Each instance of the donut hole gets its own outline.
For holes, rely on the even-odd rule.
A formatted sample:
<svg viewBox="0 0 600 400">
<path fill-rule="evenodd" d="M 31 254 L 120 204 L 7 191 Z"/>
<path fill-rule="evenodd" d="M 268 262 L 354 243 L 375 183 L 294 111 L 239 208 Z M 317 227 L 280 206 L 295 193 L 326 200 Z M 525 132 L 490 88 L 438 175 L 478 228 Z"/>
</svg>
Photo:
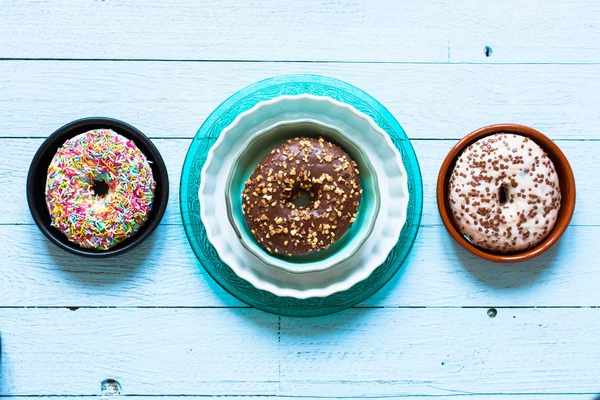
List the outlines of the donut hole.
<svg viewBox="0 0 600 400">
<path fill-rule="evenodd" d="M 505 185 L 501 185 L 499 188 L 499 190 L 498 195 L 500 204 L 505 204 L 507 203 L 509 198 L 508 189 Z"/>
<path fill-rule="evenodd" d="M 100 197 L 104 197 L 107 194 L 109 190 L 109 186 L 108 185 L 105 181 L 101 180 L 98 180 L 93 184 L 92 189 L 95 195 Z"/>
<path fill-rule="evenodd" d="M 292 200 L 292 205 L 293 203 L 296 208 L 303 208 L 308 206 L 312 200 L 312 196 L 311 193 L 305 190 L 300 190 L 295 196 Z"/>
</svg>

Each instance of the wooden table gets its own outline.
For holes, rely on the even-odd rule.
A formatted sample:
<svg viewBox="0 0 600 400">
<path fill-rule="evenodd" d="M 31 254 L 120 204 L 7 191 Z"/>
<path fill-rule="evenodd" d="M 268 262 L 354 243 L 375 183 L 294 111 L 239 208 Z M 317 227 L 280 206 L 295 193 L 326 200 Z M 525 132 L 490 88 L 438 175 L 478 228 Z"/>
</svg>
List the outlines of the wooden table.
<svg viewBox="0 0 600 400">
<path fill-rule="evenodd" d="M 593 399 L 600 390 L 600 246 L 600 179 L 600 1 L 494 0 L 302 1 L 88 0 L 0 1 L 0 335 L 1 339 L 0 396 L 96 396 L 116 391 L 105 380 L 118 381 L 122 395 L 153 396 L 289 398 L 430 396 L 452 398 Z M 400 272 L 382 291 L 353 309 L 318 319 L 281 318 L 248 307 L 226 293 L 204 272 L 189 247 L 180 221 L 178 188 L 183 160 L 192 137 L 211 110 L 235 91 L 257 80 L 285 73 L 318 73 L 348 81 L 373 95 L 393 113 L 409 135 L 420 161 L 424 181 L 425 203 L 422 225 L 412 253 Z M 49 243 L 33 223 L 26 204 L 25 179 L 31 158 L 46 136 L 68 121 L 92 115 L 115 117 L 133 124 L 151 137 L 164 156 L 170 175 L 170 202 L 162 224 L 147 242 L 131 254 L 101 262 L 72 256 Z M 578 185 L 577 207 L 570 227 L 557 246 L 532 262 L 497 266 L 475 258 L 454 243 L 441 224 L 434 199 L 436 174 L 445 154 L 459 138 L 478 127 L 502 121 L 530 125 L 553 138 L 570 159 Z"/>
</svg>

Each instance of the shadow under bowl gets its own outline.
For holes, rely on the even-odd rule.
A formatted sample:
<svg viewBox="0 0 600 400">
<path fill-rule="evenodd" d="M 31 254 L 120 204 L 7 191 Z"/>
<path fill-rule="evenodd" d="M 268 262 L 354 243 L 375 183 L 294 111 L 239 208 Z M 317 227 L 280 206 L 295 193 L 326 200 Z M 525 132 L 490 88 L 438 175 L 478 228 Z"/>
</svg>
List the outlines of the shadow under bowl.
<svg viewBox="0 0 600 400">
<path fill-rule="evenodd" d="M 526 126 L 515 124 L 497 124 L 483 127 L 472 132 L 459 141 L 449 152 L 440 169 L 437 182 L 437 197 L 438 209 L 444 225 L 452 237 L 464 248 L 474 254 L 487 260 L 495 262 L 515 262 L 527 260 L 542 254 L 556 243 L 567 228 L 574 212 L 576 197 L 576 192 L 574 176 L 568 160 L 556 144 L 550 139 L 538 131 Z M 535 246 L 527 250 L 513 253 L 497 253 L 488 251 L 477 246 L 468 241 L 459 230 L 454 221 L 449 203 L 448 191 L 449 181 L 457 160 L 466 148 L 481 138 L 498 133 L 510 133 L 528 137 L 541 147 L 552 161 L 558 175 L 561 194 L 561 206 L 555 225 L 546 238 Z"/>
<path fill-rule="evenodd" d="M 30 211 L 35 222 L 44 235 L 60 248 L 77 255 L 89 257 L 104 257 L 113 256 L 127 252 L 145 240 L 158 226 L 164 214 L 168 200 L 169 186 L 166 166 L 159 152 L 152 142 L 140 131 L 127 123 L 115 119 L 100 117 L 92 117 L 77 120 L 67 124 L 57 130 L 45 140 L 36 153 L 31 163 L 27 178 L 27 199 Z M 48 168 L 58 149 L 70 138 L 93 129 L 110 129 L 123 136 L 133 141 L 147 158 L 150 164 L 156 185 L 152 209 L 147 220 L 139 229 L 137 233 L 111 248 L 107 250 L 100 250 L 84 248 L 69 241 L 65 235 L 57 229 L 51 226 L 51 220 L 46 203 L 45 190 Z"/>
<path fill-rule="evenodd" d="M 282 121 L 262 130 L 250 138 L 236 157 L 225 186 L 225 196 L 229 220 L 242 245 L 265 264 L 290 273 L 310 273 L 329 269 L 344 262 L 356 254 L 373 230 L 380 206 L 380 193 L 376 173 L 367 156 L 353 141 L 334 128 L 317 121 L 304 120 Z M 360 172 L 360 177 L 363 193 L 356 220 L 342 237 L 327 249 L 301 256 L 280 257 L 270 254 L 259 245 L 247 225 L 242 210 L 242 194 L 246 181 L 266 155 L 289 139 L 298 137 L 321 137 L 341 147 L 355 161 Z"/>
</svg>

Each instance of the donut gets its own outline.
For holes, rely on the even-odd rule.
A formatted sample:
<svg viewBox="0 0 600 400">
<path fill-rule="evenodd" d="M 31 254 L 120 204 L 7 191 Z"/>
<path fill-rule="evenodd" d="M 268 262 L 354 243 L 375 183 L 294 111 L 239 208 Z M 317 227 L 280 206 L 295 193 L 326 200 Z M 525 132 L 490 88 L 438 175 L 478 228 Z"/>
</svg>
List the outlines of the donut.
<svg viewBox="0 0 600 400">
<path fill-rule="evenodd" d="M 492 252 L 505 253 L 521 251 L 531 248 L 543 240 L 554 227 L 560 207 L 561 197 L 558 176 L 553 163 L 542 148 L 529 138 L 520 135 L 505 133 L 500 133 L 482 138 L 465 149 L 458 159 L 449 181 L 449 203 L 454 221 L 459 230 L 475 245 Z"/>
<path fill-rule="evenodd" d="M 152 207 L 156 185 L 148 159 L 133 142 L 109 129 L 95 129 L 78 135 L 68 140 L 58 149 L 49 166 L 45 190 L 47 207 L 51 218 L 51 225 L 59 230 L 72 242 L 82 247 L 101 250 L 107 250 L 135 234 L 147 219 Z M 107 188 L 107 194 L 95 193 L 95 185 Z"/>
<path fill-rule="evenodd" d="M 327 249 L 345 234 L 356 218 L 362 194 L 362 190 L 357 165 L 346 152 L 336 145 L 321 138 L 312 138 L 301 137 L 288 140 L 282 145 L 272 150 L 261 162 L 245 183 L 242 198 L 242 208 L 247 225 L 259 244 L 271 254 L 283 256 L 301 256 Z M 307 206 L 297 206 L 294 202 L 303 192 L 311 195 Z"/>
</svg>

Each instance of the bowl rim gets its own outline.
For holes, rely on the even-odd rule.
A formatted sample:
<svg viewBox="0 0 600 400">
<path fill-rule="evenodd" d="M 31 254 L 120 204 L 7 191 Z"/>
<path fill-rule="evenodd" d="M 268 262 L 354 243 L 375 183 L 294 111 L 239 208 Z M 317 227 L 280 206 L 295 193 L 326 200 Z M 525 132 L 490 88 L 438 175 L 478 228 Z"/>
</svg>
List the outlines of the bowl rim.
<svg viewBox="0 0 600 400">
<path fill-rule="evenodd" d="M 373 178 L 375 190 L 375 202 L 372 220 L 350 250 L 331 264 L 327 264 L 322 267 L 312 267 L 310 262 L 297 267 L 290 262 L 265 254 L 260 246 L 253 246 L 246 241 L 234 217 L 229 192 L 231 188 L 234 176 L 234 167 L 229 170 L 225 186 L 225 197 L 228 219 L 240 242 L 246 250 L 266 265 L 293 274 L 304 274 L 327 271 L 347 261 L 357 253 L 372 233 L 379 214 L 381 203 L 381 195 L 379 189 L 379 183 L 376 172 L 365 152 L 357 145 L 355 141 L 342 131 L 333 125 L 309 118 L 297 118 L 289 120 L 280 121 L 260 130 L 248 138 L 234 158 L 233 165 L 237 164 L 241 158 L 245 155 L 252 143 L 277 127 L 305 123 L 309 123 L 332 130 L 349 142 L 360 155 L 364 161 Z M 259 108 L 271 105 L 284 100 L 297 100 L 301 98 L 308 98 L 315 101 L 327 101 L 331 98 L 305 94 L 290 96 L 280 96 L 272 100 L 261 102 L 239 116 L 252 114 Z M 236 119 L 227 129 L 232 128 L 240 122 Z M 349 110 L 356 115 L 365 119 L 353 110 Z M 331 99 L 331 103 L 336 105 L 335 100 Z M 323 261 L 318 264 L 325 264 Z"/>
<path fill-rule="evenodd" d="M 557 145 L 549 138 L 540 132 L 527 126 L 511 123 L 501 123 L 482 127 L 471 132 L 456 143 L 448 153 L 439 170 L 436 189 L 436 196 L 439 214 L 445 227 L 455 241 L 468 251 L 484 259 L 495 262 L 518 262 L 531 259 L 545 252 L 557 242 L 567 228 L 573 216 L 576 200 L 576 191 L 574 175 L 567 158 Z M 503 254 L 486 251 L 468 242 L 459 232 L 455 226 L 448 209 L 447 195 L 448 187 L 448 180 L 451 169 L 458 158 L 467 147 L 482 138 L 498 133 L 511 133 L 525 136 L 533 140 L 548 153 L 550 148 L 553 154 L 551 158 L 554 164 L 559 164 L 564 171 L 564 175 L 572 201 L 565 207 L 561 207 L 559 214 L 563 213 L 564 223 L 557 224 L 546 238 L 531 249 L 514 253 Z"/>
<path fill-rule="evenodd" d="M 407 258 L 417 236 L 422 216 L 423 200 L 423 190 L 421 170 L 413 147 L 403 128 L 384 105 L 362 90 L 346 82 L 325 76 L 312 74 L 279 75 L 262 80 L 237 91 L 217 107 L 199 129 L 187 152 L 182 175 L 180 193 L 181 213 L 187 238 L 197 258 L 211 276 L 228 292 L 239 299 L 267 312 L 298 316 L 309 316 L 322 315 L 344 309 L 369 297 L 389 281 L 398 271 Z M 278 96 L 283 93 L 309 93 L 321 96 L 326 95 L 335 99 L 344 98 L 349 103 L 362 110 L 388 132 L 387 140 L 400 155 L 403 165 L 400 172 L 404 174 L 402 181 L 402 192 L 406 194 L 407 200 L 403 207 L 406 216 L 400 237 L 390 253 L 369 276 L 376 280 L 361 277 L 342 289 L 316 295 L 296 296 L 268 289 L 252 276 L 238 269 L 234 259 L 227 252 L 227 246 L 222 246 L 222 242 L 212 243 L 210 235 L 217 227 L 208 225 L 201 188 L 208 186 L 200 178 L 211 178 L 199 171 L 206 170 L 207 154 L 216 143 L 223 128 L 231 123 L 237 115 L 260 101 Z M 308 297 L 323 297 L 330 303 L 321 308 L 321 303 Z M 365 262 L 369 263 L 371 258 L 365 258 Z"/>
<path fill-rule="evenodd" d="M 53 243 L 62 249 L 76 255 L 93 258 L 112 257 L 127 252 L 141 243 L 157 228 L 165 213 L 169 196 L 169 184 L 167 168 L 161 155 L 157 148 L 147 136 L 135 127 L 117 119 L 106 117 L 85 117 L 70 122 L 60 127 L 45 139 L 36 152 L 30 164 L 26 181 L 26 191 L 28 207 L 35 223 L 45 236 Z M 142 143 L 149 150 L 143 154 L 152 159 L 154 179 L 157 183 L 161 181 L 161 187 L 154 192 L 160 192 L 164 199 L 158 208 L 153 207 L 149 219 L 142 225 L 143 231 L 139 232 L 123 241 L 115 248 L 104 250 L 87 249 L 70 242 L 66 243 L 58 239 L 58 235 L 63 235 L 63 233 L 44 223 L 41 215 L 36 206 L 38 201 L 35 197 L 35 174 L 41 166 L 41 161 L 48 151 L 54 147 L 59 137 L 76 130 L 87 125 L 109 125 L 108 129 L 115 128 L 126 133 L 125 138 L 131 136 L 136 143 Z M 58 146 L 62 146 L 65 141 L 83 132 L 77 132 L 66 137 Z"/>
</svg>

